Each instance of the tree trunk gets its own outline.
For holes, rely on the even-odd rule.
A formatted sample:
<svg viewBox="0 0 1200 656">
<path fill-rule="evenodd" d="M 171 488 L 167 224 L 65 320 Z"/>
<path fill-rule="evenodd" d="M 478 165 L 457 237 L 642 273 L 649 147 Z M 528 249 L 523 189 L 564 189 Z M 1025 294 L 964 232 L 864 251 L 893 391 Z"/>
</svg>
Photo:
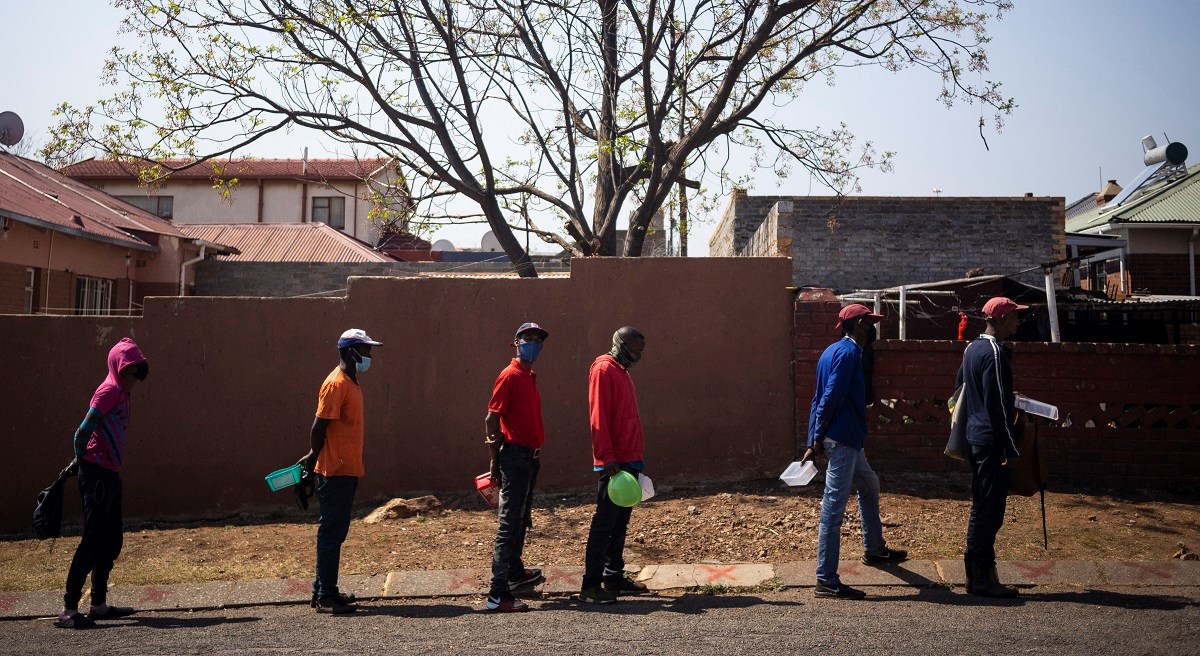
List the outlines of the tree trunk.
<svg viewBox="0 0 1200 656">
<path fill-rule="evenodd" d="M 597 177 L 592 228 L 599 242 L 599 254 L 611 256 L 617 254 L 615 217 L 610 217 L 612 206 L 616 199 L 620 171 L 615 150 L 616 128 L 616 103 L 618 75 L 617 27 L 618 0 L 598 0 L 602 14 L 601 39 L 601 52 L 603 63 L 602 104 L 598 128 Z"/>
<path fill-rule="evenodd" d="M 481 204 L 493 233 L 514 266 L 516 271 L 520 277 L 538 277 L 536 270 L 529 255 L 508 225 L 500 208 L 494 197 L 489 195 Z"/>
</svg>

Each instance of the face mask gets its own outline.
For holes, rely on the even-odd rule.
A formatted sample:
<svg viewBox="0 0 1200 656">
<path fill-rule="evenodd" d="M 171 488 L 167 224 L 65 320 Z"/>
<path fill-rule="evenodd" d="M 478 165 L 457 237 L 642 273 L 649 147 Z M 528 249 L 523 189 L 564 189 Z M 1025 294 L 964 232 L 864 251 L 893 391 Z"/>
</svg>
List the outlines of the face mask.
<svg viewBox="0 0 1200 656">
<path fill-rule="evenodd" d="M 542 348 L 542 344 L 534 341 L 527 341 L 518 344 L 518 350 L 520 359 L 529 362 L 535 362 Z"/>
<path fill-rule="evenodd" d="M 878 332 L 875 324 L 868 324 L 866 327 L 866 336 L 865 340 L 866 344 L 873 344 L 877 339 Z"/>
<path fill-rule="evenodd" d="M 356 371 L 359 373 L 366 372 L 370 368 L 371 362 L 371 358 L 364 356 L 360 356 L 360 361 L 355 363 Z"/>
<path fill-rule="evenodd" d="M 135 365 L 134 368 L 133 374 L 136 379 L 143 382 L 148 376 L 148 363 L 144 361 Z"/>
</svg>

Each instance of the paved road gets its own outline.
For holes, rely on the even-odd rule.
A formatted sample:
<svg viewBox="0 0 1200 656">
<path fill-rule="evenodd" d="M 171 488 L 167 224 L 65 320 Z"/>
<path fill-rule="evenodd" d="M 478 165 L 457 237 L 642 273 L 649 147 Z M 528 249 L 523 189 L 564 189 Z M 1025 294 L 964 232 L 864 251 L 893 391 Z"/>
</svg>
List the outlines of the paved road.
<svg viewBox="0 0 1200 656">
<path fill-rule="evenodd" d="M 1200 588 L 1129 588 L 1094 591 L 1060 588 L 1030 589 L 1016 602 L 989 602 L 941 589 L 875 588 L 867 601 L 853 602 L 812 599 L 810 590 L 710 596 L 695 594 L 628 601 L 598 610 L 559 597 L 535 602 L 536 612 L 498 617 L 476 610 L 462 600 L 407 600 L 366 604 L 356 617 L 317 616 L 298 606 L 256 607 L 213 612 L 142 614 L 93 631 L 59 631 L 45 621 L 0 621 L 0 654 L 237 654 L 280 653 L 327 654 L 356 653 L 455 654 L 723 654 L 760 656 L 777 653 L 825 655 L 902 654 L 1051 654 L 1055 656 L 1109 654 L 1200 654 Z"/>
</svg>

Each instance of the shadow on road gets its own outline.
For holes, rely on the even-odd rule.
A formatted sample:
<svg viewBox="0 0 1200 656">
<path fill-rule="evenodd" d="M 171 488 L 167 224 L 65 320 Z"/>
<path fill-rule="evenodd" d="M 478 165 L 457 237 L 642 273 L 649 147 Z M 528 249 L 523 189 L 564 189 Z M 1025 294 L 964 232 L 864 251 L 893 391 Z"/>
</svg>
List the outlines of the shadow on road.
<svg viewBox="0 0 1200 656">
<path fill-rule="evenodd" d="M 259 617 L 235 617 L 231 618 L 219 617 L 181 617 L 165 616 L 158 614 L 151 615 L 137 615 L 129 617 L 127 621 L 111 624 L 102 624 L 106 626 L 143 627 L 157 629 L 176 629 L 203 628 L 212 626 L 237 624 L 261 621 Z"/>
<path fill-rule="evenodd" d="M 710 610 L 721 609 L 736 609 L 763 606 L 788 607 L 805 605 L 799 601 L 766 600 L 755 595 L 724 594 L 714 595 L 687 593 L 677 597 L 659 597 L 649 596 L 627 597 L 612 605 L 596 605 L 580 603 L 577 599 L 571 598 L 552 599 L 541 604 L 538 610 L 559 610 L 593 612 L 602 612 L 615 615 L 644 615 L 657 612 L 664 612 L 688 615 L 700 615 Z"/>
<path fill-rule="evenodd" d="M 867 597 L 868 601 L 882 602 L 891 601 L 916 601 L 951 606 L 984 606 L 1017 607 L 1032 603 L 1064 603 L 1132 609 L 1159 610 L 1180 610 L 1191 607 L 1200 607 L 1200 601 L 1178 596 L 1143 593 L 1130 593 L 1105 590 L 1052 591 L 1022 591 L 1020 596 L 1014 599 L 1002 599 L 971 596 L 961 590 L 954 592 L 942 584 L 920 588 L 913 594 L 898 594 L 885 596 L 871 595 Z"/>
</svg>

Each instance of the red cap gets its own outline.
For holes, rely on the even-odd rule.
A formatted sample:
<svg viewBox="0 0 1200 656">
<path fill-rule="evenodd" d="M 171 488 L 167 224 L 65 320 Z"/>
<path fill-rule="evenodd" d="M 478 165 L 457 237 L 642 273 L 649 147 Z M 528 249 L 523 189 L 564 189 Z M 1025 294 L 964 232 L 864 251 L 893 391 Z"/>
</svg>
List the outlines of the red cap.
<svg viewBox="0 0 1200 656">
<path fill-rule="evenodd" d="M 855 303 L 845 306 L 839 313 L 839 320 L 835 327 L 840 329 L 845 321 L 866 317 L 870 318 L 873 322 L 879 322 L 883 317 L 883 315 L 873 313 L 864 305 Z"/>
<path fill-rule="evenodd" d="M 984 315 L 989 318 L 1001 318 L 1016 310 L 1025 310 L 1030 306 L 1020 305 L 1006 297 L 994 297 L 986 302 L 982 310 Z"/>
</svg>

